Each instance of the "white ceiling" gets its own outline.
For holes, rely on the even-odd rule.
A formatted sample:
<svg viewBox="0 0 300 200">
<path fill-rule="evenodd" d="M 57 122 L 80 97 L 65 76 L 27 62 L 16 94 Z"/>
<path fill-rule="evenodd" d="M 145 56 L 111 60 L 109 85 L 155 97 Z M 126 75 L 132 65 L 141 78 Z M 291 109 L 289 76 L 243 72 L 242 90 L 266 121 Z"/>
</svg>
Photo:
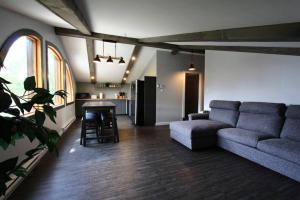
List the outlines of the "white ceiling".
<svg viewBox="0 0 300 200">
<path fill-rule="evenodd" d="M 69 59 L 69 62 L 74 74 L 75 78 L 77 82 L 90 82 L 90 75 L 88 59 L 87 55 L 86 40 L 81 38 L 77 38 L 61 36 L 61 39 Z"/>
<path fill-rule="evenodd" d="M 184 33 L 229 28 L 283 23 L 300 21 L 300 14 L 299 10 L 300 4 L 300 0 L 132 0 L 128 1 L 120 0 L 76 0 L 90 24 L 93 31 L 98 32 L 124 36 L 136 37 L 140 38 L 145 37 L 150 37 L 163 35 Z"/>
<path fill-rule="evenodd" d="M 75 0 L 90 26 L 92 31 L 109 34 L 140 38 L 174 34 L 204 31 L 220 29 L 262 25 L 295 22 L 300 22 L 300 14 L 299 10 L 300 4 L 300 0 L 208 0 L 132 0 L 128 1 L 120 0 Z M 42 6 L 34 0 L 0 0 L 0 6 L 22 14 L 39 20 L 53 26 L 68 28 L 73 27 Z M 62 40 L 68 55 L 77 81 L 84 82 L 90 82 L 89 71 L 85 40 L 72 38 L 62 37 Z M 97 65 L 97 73 L 96 77 L 98 82 L 120 82 L 126 66 L 107 66 L 109 65 L 102 63 Z M 143 47 L 140 55 L 135 64 L 128 81 L 132 81 L 139 77 L 144 70 L 156 49 Z M 176 44 L 205 45 L 236 45 L 259 46 L 272 46 L 299 47 L 300 43 L 237 43 L 194 42 L 190 43 L 176 43 Z M 134 47 L 130 45 L 118 45 L 118 51 L 125 57 L 127 63 Z M 96 52 L 102 47 L 101 41 L 96 47 Z M 108 46 L 106 52 L 110 54 Z"/>
<path fill-rule="evenodd" d="M 41 21 L 47 24 L 54 26 L 68 28 L 72 28 L 73 30 L 73 26 L 72 26 L 53 13 L 43 6 L 36 1 L 34 0 L 0 0 L 0 6 L 6 8 L 10 10 L 27 16 Z"/>
<path fill-rule="evenodd" d="M 134 48 L 134 46 L 133 45 L 121 44 L 117 43 L 116 46 L 116 56 L 119 57 L 123 57 L 125 61 L 125 65 L 120 65 L 118 64 L 119 60 L 114 60 L 114 64 L 108 64 L 105 59 L 102 59 L 101 62 L 96 64 L 96 76 L 97 82 L 110 82 L 119 83 L 121 82 L 129 61 Z M 105 41 L 104 46 L 104 55 L 107 56 L 115 56 L 115 44 L 113 43 L 106 43 Z M 101 55 L 103 55 L 103 45 L 102 41 L 95 41 L 95 53 Z"/>
</svg>

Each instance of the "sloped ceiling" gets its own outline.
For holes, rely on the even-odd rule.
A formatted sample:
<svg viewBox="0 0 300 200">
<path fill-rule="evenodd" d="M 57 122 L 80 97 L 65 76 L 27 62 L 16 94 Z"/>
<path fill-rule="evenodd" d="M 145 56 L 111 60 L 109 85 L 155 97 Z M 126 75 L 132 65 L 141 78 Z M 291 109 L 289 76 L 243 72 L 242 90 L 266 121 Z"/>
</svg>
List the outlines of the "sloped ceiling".
<svg viewBox="0 0 300 200">
<path fill-rule="evenodd" d="M 232 28 L 283 23 L 296 22 L 300 22 L 300 14 L 299 10 L 300 4 L 300 0 L 249 0 L 245 1 L 237 0 L 151 0 L 132 0 L 128 1 L 120 0 L 74 0 L 86 19 L 92 31 L 97 32 L 123 36 L 140 38 L 174 34 L 204 31 L 228 28 Z M 71 28 L 73 27 L 49 11 L 34 0 L 0 0 L 0 6 L 39 20 L 51 25 L 66 28 Z M 66 50 L 77 81 L 84 82 L 90 81 L 86 49 L 84 39 L 78 39 L 62 37 L 63 42 Z M 125 66 L 112 65 L 112 67 L 103 63 L 96 65 L 96 77 L 98 82 L 117 82 L 121 80 L 121 76 L 125 70 Z M 143 47 L 140 55 L 134 65 L 128 81 L 136 80 L 144 70 L 155 51 L 155 49 Z M 234 43 L 192 42 L 190 43 L 177 43 L 175 44 L 206 45 L 226 45 L 269 46 L 300 47 L 300 43 Z M 118 56 L 122 54 L 125 58 L 127 62 L 134 47 L 130 45 L 118 45 Z M 101 43 L 96 42 L 95 48 L 96 53 L 101 50 Z M 105 47 L 105 51 L 113 55 L 109 47 Z"/>
</svg>

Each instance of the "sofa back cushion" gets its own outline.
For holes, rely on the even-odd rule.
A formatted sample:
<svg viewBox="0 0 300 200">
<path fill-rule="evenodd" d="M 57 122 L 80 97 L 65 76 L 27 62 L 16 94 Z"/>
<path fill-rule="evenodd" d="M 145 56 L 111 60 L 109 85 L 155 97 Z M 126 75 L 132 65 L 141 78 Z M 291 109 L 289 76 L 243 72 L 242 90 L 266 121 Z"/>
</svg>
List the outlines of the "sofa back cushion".
<svg viewBox="0 0 300 200">
<path fill-rule="evenodd" d="M 281 137 L 293 140 L 298 141 L 300 142 L 300 105 L 293 105 L 289 106 L 286 112 L 286 119 L 281 133 Z"/>
<path fill-rule="evenodd" d="M 240 107 L 239 112 L 240 110 L 240 113 L 237 125 L 238 128 L 266 133 L 276 137 L 280 137 L 279 136 L 283 123 L 284 114 L 286 107 L 284 104 L 273 103 L 255 102 L 243 102 Z"/>
<path fill-rule="evenodd" d="M 237 126 L 236 125 L 239 114 L 238 110 L 240 105 L 240 102 L 238 101 L 226 101 L 218 100 L 214 100 L 210 102 L 210 105 L 211 111 L 209 115 L 209 119 L 212 120 L 222 122 L 230 125 L 233 127 Z"/>
</svg>

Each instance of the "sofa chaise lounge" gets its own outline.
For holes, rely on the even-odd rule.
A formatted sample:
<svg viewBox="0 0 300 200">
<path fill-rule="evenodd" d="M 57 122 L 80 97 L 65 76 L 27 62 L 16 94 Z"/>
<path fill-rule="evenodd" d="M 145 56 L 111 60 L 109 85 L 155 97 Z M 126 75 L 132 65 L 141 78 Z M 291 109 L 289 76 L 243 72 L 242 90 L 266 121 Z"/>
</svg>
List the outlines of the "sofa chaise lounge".
<svg viewBox="0 0 300 200">
<path fill-rule="evenodd" d="M 255 162 L 300 182 L 300 106 L 292 105 L 287 107 L 283 104 L 258 102 L 245 102 L 241 103 L 236 101 L 217 101 L 215 100 L 210 103 L 211 110 L 209 114 L 191 114 L 189 117 L 190 121 L 170 122 L 170 134 L 171 138 L 191 149 L 200 149 L 214 146 L 218 146 L 224 149 Z"/>
</svg>

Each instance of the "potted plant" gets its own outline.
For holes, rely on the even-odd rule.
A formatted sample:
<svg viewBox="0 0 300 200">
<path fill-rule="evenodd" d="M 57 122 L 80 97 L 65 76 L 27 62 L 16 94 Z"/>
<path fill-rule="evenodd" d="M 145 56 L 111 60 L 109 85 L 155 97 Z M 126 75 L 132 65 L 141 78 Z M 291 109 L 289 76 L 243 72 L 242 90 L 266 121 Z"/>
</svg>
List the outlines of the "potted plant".
<svg viewBox="0 0 300 200">
<path fill-rule="evenodd" d="M 33 76 L 25 79 L 24 84 L 24 94 L 21 96 L 16 95 L 10 90 L 8 86 L 11 83 L 0 76 L 0 148 L 6 150 L 11 145 L 15 145 L 16 140 L 27 137 L 31 143 L 34 139 L 39 141 L 39 145 L 32 149 L 26 152 L 27 159 L 18 162 L 18 157 L 14 157 L 6 160 L 0 163 L 0 197 L 5 194 L 7 188 L 6 183 L 13 178 L 11 178 L 12 173 L 18 177 L 24 177 L 27 173 L 26 169 L 21 166 L 25 163 L 37 155 L 43 150 L 47 149 L 51 152 L 58 152 L 56 147 L 59 137 L 57 131 L 43 127 L 47 115 L 51 121 L 55 123 L 56 113 L 55 109 L 50 105 L 54 105 L 53 98 L 58 95 L 62 98 L 66 97 L 66 92 L 62 90 L 51 93 L 46 89 L 36 87 L 35 77 Z M 26 112 L 35 112 L 31 117 L 25 117 L 22 115 Z"/>
</svg>

